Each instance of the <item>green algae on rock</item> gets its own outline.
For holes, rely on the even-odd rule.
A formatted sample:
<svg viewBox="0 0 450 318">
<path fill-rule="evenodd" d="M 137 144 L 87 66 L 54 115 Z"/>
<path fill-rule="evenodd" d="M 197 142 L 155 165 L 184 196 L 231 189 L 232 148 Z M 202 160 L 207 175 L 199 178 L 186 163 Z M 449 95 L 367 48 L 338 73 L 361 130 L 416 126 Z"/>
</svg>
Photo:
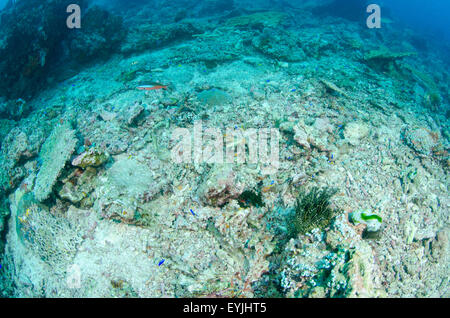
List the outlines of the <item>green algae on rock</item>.
<svg viewBox="0 0 450 318">
<path fill-rule="evenodd" d="M 101 149 L 95 148 L 90 148 L 90 149 L 86 151 L 78 156 L 72 161 L 72 165 L 80 167 L 84 169 L 88 167 L 98 167 L 104 164 L 109 158 L 109 154 L 100 150 Z"/>
<path fill-rule="evenodd" d="M 305 192 L 300 192 L 296 202 L 295 211 L 295 215 L 291 224 L 291 231 L 293 236 L 297 236 L 299 233 L 303 234 L 317 227 L 322 228 L 326 227 L 329 223 L 333 216 L 334 216 L 340 211 L 333 209 L 330 205 L 330 198 L 337 193 L 338 189 L 322 189 L 314 188 L 307 193 Z"/>
<path fill-rule="evenodd" d="M 368 232 L 376 232 L 380 230 L 382 223 L 382 218 L 378 215 L 372 212 L 359 211 L 355 211 L 350 214 L 349 217 L 353 224 L 357 225 L 360 224 L 364 224 L 367 226 L 366 228 Z"/>
</svg>

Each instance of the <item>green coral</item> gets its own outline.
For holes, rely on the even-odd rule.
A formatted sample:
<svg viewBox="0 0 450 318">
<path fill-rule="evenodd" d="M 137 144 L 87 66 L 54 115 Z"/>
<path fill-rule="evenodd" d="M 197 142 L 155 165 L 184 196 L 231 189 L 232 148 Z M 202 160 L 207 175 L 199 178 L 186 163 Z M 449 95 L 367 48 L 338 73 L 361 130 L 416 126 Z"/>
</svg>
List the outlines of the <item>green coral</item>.
<svg viewBox="0 0 450 318">
<path fill-rule="evenodd" d="M 69 123 L 63 123 L 55 128 L 42 147 L 39 157 L 42 161 L 42 165 L 36 179 L 36 183 L 34 189 L 34 194 L 37 200 L 42 202 L 48 198 L 56 181 L 65 165 L 74 151 L 77 143 L 75 132 L 71 127 Z"/>
<path fill-rule="evenodd" d="M 348 98 L 349 98 L 349 95 L 342 89 L 338 87 L 333 83 L 324 79 L 319 80 L 325 85 L 327 89 L 333 92 L 335 92 Z"/>
<path fill-rule="evenodd" d="M 295 214 L 291 223 L 290 224 L 290 236 L 294 237 L 299 234 L 303 234 L 315 228 L 323 228 L 327 226 L 331 220 L 340 210 L 333 209 L 330 205 L 330 198 L 337 193 L 337 189 L 328 188 L 320 189 L 315 187 L 308 193 L 301 191 L 297 199 L 295 209 Z"/>
</svg>

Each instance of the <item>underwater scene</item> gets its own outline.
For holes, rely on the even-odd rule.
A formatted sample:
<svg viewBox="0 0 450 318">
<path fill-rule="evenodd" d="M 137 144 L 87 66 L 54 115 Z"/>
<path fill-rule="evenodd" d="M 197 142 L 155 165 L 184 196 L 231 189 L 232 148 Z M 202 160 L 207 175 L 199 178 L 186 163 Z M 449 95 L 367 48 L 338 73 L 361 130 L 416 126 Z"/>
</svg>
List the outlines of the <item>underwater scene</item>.
<svg viewBox="0 0 450 318">
<path fill-rule="evenodd" d="M 449 188 L 450 148 L 450 5 L 449 1 L 275 0 L 0 0 L 0 297 L 11 298 L 350 298 L 449 298 L 450 256 Z"/>
</svg>

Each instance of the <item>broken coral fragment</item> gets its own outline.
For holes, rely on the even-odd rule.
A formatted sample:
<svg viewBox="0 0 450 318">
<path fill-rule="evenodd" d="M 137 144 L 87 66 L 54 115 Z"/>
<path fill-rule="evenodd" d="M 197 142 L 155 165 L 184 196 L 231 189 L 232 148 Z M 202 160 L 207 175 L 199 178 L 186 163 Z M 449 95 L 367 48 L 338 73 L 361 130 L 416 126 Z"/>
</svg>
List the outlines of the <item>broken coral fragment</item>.
<svg viewBox="0 0 450 318">
<path fill-rule="evenodd" d="M 62 180 L 64 185 L 58 192 L 58 194 L 61 199 L 69 201 L 73 203 L 77 203 L 82 201 L 86 199 L 91 191 L 93 190 L 94 186 L 93 180 L 97 173 L 96 169 L 92 167 L 87 167 L 84 171 L 80 169 L 76 170 L 64 180 Z"/>
<path fill-rule="evenodd" d="M 325 85 L 328 90 L 339 94 L 348 98 L 349 98 L 349 96 L 344 90 L 340 88 L 335 84 L 331 82 L 324 79 L 319 80 Z"/>
<path fill-rule="evenodd" d="M 48 198 L 56 181 L 65 165 L 74 151 L 77 141 L 74 130 L 71 127 L 69 123 L 65 123 L 56 127 L 43 145 L 39 156 L 42 161 L 42 166 L 37 176 L 34 192 L 35 196 L 38 201 L 42 201 Z"/>
<path fill-rule="evenodd" d="M 205 182 L 200 186 L 199 191 L 199 195 L 206 204 L 214 206 L 222 206 L 230 201 L 230 200 L 238 198 L 240 196 L 244 189 L 243 185 L 238 182 L 236 178 L 236 174 L 233 170 L 231 166 L 225 165 L 215 169 L 211 171 Z"/>
<path fill-rule="evenodd" d="M 109 158 L 109 154 L 105 153 L 100 150 L 95 148 L 91 148 L 78 156 L 72 161 L 72 165 L 80 167 L 84 169 L 90 166 L 93 167 L 97 167 L 105 163 Z"/>
<path fill-rule="evenodd" d="M 131 126 L 132 125 L 136 124 L 143 113 L 145 109 L 141 104 L 137 103 L 136 102 L 133 106 L 129 107 L 125 113 L 124 112 L 124 117 L 126 121 L 127 125 Z"/>
</svg>

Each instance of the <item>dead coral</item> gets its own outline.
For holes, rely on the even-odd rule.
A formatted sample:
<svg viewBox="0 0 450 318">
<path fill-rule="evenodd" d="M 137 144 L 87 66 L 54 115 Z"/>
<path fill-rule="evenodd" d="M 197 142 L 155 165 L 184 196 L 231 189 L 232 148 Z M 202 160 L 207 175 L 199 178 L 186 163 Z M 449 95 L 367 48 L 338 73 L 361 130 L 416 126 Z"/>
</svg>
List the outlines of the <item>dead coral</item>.
<svg viewBox="0 0 450 318">
<path fill-rule="evenodd" d="M 36 183 L 34 189 L 34 193 L 37 200 L 42 201 L 48 198 L 57 179 L 66 163 L 74 151 L 77 141 L 74 130 L 71 127 L 69 123 L 65 123 L 56 127 L 43 145 L 39 156 L 42 161 L 42 165 L 36 179 Z"/>
</svg>

